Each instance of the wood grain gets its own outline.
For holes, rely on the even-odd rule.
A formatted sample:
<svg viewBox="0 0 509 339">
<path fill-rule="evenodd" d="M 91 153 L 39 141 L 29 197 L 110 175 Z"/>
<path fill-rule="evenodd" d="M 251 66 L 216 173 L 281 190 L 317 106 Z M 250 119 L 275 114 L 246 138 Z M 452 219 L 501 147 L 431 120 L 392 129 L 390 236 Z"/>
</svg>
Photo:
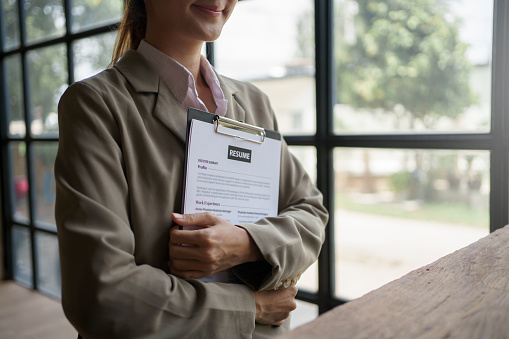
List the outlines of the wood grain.
<svg viewBox="0 0 509 339">
<path fill-rule="evenodd" d="M 35 291 L 24 287 L 14 282 L 2 282 L 0 285 L 0 338 L 5 339 L 26 339 L 30 338 L 47 339 L 73 339 L 77 337 L 76 331 L 64 316 L 60 302 L 50 298 Z"/>
<path fill-rule="evenodd" d="M 509 225 L 470 245 L 440 259 L 433 263 L 411 272 L 399 279 L 389 283 L 359 298 L 325 313 L 315 320 L 292 331 L 279 338 L 349 338 L 417 338 L 500 339 L 509 338 Z"/>
</svg>

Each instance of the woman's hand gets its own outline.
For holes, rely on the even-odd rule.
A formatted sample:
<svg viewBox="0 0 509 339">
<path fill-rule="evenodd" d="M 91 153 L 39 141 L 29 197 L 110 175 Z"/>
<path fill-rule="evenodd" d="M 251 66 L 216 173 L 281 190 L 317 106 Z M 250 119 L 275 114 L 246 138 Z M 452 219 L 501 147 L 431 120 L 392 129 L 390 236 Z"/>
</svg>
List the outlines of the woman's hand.
<svg viewBox="0 0 509 339">
<path fill-rule="evenodd" d="M 262 324 L 267 324 L 279 326 L 283 324 L 284 320 L 288 318 L 291 311 L 295 310 L 297 306 L 295 299 L 298 290 L 295 286 L 291 286 L 288 288 L 281 288 L 277 290 L 267 290 L 254 292 L 256 308 L 256 312 L 255 321 Z"/>
<path fill-rule="evenodd" d="M 262 256 L 258 248 L 246 230 L 210 213 L 184 214 L 173 213 L 171 218 L 180 226 L 197 226 L 197 229 L 187 230 L 179 230 L 178 226 L 173 227 L 170 231 L 169 254 L 169 265 L 170 273 L 183 278 L 200 278 L 210 276 L 216 273 L 243 263 L 260 260 Z"/>
</svg>

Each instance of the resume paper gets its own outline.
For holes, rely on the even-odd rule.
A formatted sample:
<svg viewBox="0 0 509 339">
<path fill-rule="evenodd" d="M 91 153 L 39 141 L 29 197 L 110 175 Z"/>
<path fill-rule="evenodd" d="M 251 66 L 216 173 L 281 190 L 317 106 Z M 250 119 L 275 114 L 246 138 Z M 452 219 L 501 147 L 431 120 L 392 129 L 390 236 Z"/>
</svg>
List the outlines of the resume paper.
<svg viewBox="0 0 509 339">
<path fill-rule="evenodd" d="M 209 212 L 235 224 L 252 223 L 262 218 L 277 216 L 279 185 L 281 146 L 281 141 L 267 137 L 260 143 L 242 139 L 254 137 L 250 133 L 231 128 L 221 127 L 229 133 L 239 137 L 235 137 L 217 133 L 213 124 L 204 121 L 192 119 L 188 136 L 188 141 L 183 213 L 192 213 Z"/>
</svg>

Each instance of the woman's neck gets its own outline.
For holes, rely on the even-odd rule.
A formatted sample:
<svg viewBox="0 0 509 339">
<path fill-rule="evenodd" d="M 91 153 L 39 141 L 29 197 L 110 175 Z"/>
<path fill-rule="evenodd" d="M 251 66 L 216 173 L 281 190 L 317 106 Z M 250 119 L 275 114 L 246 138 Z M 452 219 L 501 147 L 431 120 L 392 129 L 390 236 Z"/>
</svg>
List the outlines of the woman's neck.
<svg viewBox="0 0 509 339">
<path fill-rule="evenodd" d="M 204 102 L 209 112 L 215 112 L 217 107 L 210 88 L 202 76 L 200 71 L 201 53 L 203 42 L 197 41 L 183 41 L 176 39 L 172 39 L 168 37 L 163 40 L 161 39 L 151 39 L 151 35 L 149 34 L 144 38 L 148 43 L 175 60 L 185 67 L 193 76 L 195 80 L 195 83 L 199 98 Z"/>
</svg>

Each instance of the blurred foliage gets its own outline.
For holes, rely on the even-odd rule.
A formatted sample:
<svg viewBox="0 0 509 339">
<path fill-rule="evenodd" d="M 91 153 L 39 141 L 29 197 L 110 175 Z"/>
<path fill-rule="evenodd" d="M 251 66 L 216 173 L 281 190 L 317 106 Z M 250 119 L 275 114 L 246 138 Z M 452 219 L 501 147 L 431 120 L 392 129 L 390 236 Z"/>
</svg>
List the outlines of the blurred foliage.
<svg viewBox="0 0 509 339">
<path fill-rule="evenodd" d="M 34 120 L 40 120 L 36 123 L 33 123 L 32 133 L 37 134 L 47 132 L 56 132 L 59 127 L 55 124 L 46 124 L 49 114 L 57 112 L 57 103 L 67 84 L 68 76 L 65 45 L 61 44 L 31 51 L 27 53 L 29 80 L 31 111 L 31 115 Z"/>
<path fill-rule="evenodd" d="M 25 0 L 23 4 L 25 11 L 26 19 L 25 17 L 26 36 L 28 42 L 36 42 L 50 38 L 61 36 L 65 33 L 65 18 L 63 5 L 61 0 Z"/>
<path fill-rule="evenodd" d="M 37 143 L 33 145 L 35 157 L 41 162 L 41 164 L 47 167 L 52 167 L 55 161 L 56 156 L 58 148 L 58 144 L 55 142 L 40 142 L 42 143 Z"/>
<path fill-rule="evenodd" d="M 410 180 L 410 173 L 407 171 L 400 171 L 402 172 L 397 172 L 391 175 L 390 178 L 391 185 L 395 193 L 398 194 L 406 191 L 408 188 Z"/>
<path fill-rule="evenodd" d="M 17 0 L 2 0 L 1 4 L 3 11 L 3 17 L 2 28 L 5 32 L 4 37 L 3 47 L 6 49 L 16 48 L 19 47 L 19 26 L 18 5 Z"/>
<path fill-rule="evenodd" d="M 69 78 L 67 57 L 68 53 L 67 48 L 63 43 L 30 51 L 26 55 L 28 87 L 28 107 L 24 107 L 23 91 L 20 90 L 22 75 L 22 64 L 18 54 L 9 59 L 5 59 L 9 62 L 9 70 L 6 74 L 7 81 L 8 115 L 11 121 L 25 119 L 19 111 L 26 111 L 32 120 L 31 130 L 33 134 L 55 133 L 58 129 L 55 117 L 58 102 L 61 95 L 67 87 Z M 27 44 L 31 44 L 62 36 L 66 33 L 66 23 L 63 4 L 62 0 L 23 0 L 23 6 L 26 15 L 25 22 Z M 123 0 L 76 0 L 71 2 L 72 30 L 76 31 L 96 27 L 104 24 L 118 22 L 121 17 L 123 6 Z M 75 63 L 85 67 L 92 72 L 107 68 L 110 60 L 114 40 L 105 34 L 92 38 L 78 40 L 73 55 Z M 19 35 L 18 0 L 2 0 L 5 22 L 1 23 L 5 30 L 4 49 L 10 49 L 19 47 Z"/>
<path fill-rule="evenodd" d="M 73 31 L 81 30 L 106 24 L 111 24 L 120 21 L 123 11 L 123 7 L 124 1 L 120 0 L 73 0 L 72 16 L 73 18 L 72 27 Z"/>
<path fill-rule="evenodd" d="M 13 56 L 10 56 L 4 59 L 5 65 L 6 78 L 10 81 L 8 81 L 9 96 L 7 101 L 11 120 L 23 120 L 23 111 L 22 90 L 21 56 L 17 55 Z"/>
<path fill-rule="evenodd" d="M 460 23 L 449 10 L 447 0 L 390 0 L 386 1 L 358 0 L 356 1 L 336 1 L 337 19 L 343 18 L 344 22 L 337 25 L 335 35 L 336 74 L 338 102 L 359 108 L 380 109 L 393 114 L 410 114 L 414 118 L 420 120 L 426 127 L 431 128 L 438 117 L 444 116 L 455 118 L 469 106 L 476 103 L 477 99 L 469 85 L 469 74 L 472 66 L 466 56 L 467 45 L 461 41 L 458 34 Z"/>
<path fill-rule="evenodd" d="M 315 24 L 314 11 L 310 9 L 311 10 L 304 11 L 298 20 L 296 30 L 298 33 L 296 38 L 297 48 L 297 57 L 302 58 L 306 58 L 315 59 Z M 310 8 L 314 8 L 314 1 L 310 1 Z"/>
</svg>

